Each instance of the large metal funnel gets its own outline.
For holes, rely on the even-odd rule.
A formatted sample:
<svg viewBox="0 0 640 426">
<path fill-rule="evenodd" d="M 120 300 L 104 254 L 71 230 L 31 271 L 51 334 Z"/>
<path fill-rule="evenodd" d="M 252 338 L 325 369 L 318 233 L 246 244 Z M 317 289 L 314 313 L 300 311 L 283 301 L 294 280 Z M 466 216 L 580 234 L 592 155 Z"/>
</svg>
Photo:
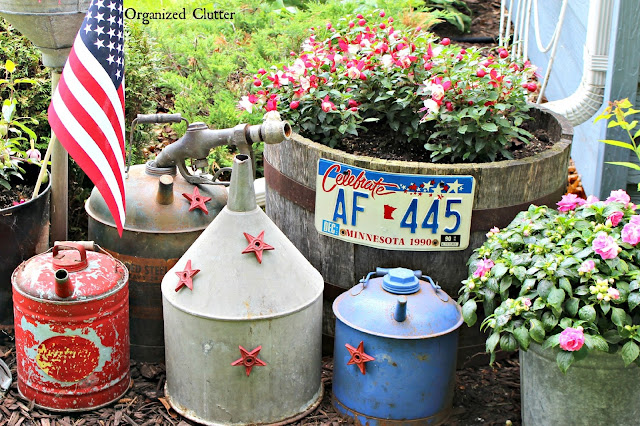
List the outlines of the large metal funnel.
<svg viewBox="0 0 640 426">
<path fill-rule="evenodd" d="M 74 40 L 90 4 L 90 0 L 0 0 L 0 14 L 6 19 L 19 31 L 36 45 L 43 52 L 43 65 L 56 69 L 61 69 L 65 63 Z"/>
</svg>

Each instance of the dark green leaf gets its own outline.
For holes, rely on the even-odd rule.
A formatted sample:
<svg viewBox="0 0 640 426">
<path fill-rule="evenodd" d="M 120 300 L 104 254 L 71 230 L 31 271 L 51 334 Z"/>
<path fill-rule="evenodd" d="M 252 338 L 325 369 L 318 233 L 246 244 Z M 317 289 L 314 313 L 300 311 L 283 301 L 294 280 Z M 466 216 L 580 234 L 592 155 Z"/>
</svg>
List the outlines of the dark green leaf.
<svg viewBox="0 0 640 426">
<path fill-rule="evenodd" d="M 471 326 L 475 324 L 477 320 L 477 313 L 476 315 L 477 305 L 474 299 L 470 299 L 463 305 L 462 310 L 463 319 L 468 326 Z"/>
<path fill-rule="evenodd" d="M 549 293 L 547 299 L 547 303 L 552 306 L 558 309 L 561 309 L 562 303 L 563 302 L 565 298 L 565 294 L 564 290 L 556 288 L 553 288 Z"/>
<path fill-rule="evenodd" d="M 630 312 L 631 311 L 640 304 L 640 292 L 635 291 L 631 293 L 630 293 L 627 300 L 628 302 Z"/>
<path fill-rule="evenodd" d="M 573 296 L 573 289 L 570 282 L 567 278 L 563 277 L 559 279 L 559 287 L 565 291 L 570 297 Z"/>
<path fill-rule="evenodd" d="M 581 319 L 588 322 L 594 322 L 596 318 L 596 311 L 593 305 L 586 305 L 579 309 L 578 314 L 580 318 Z"/>
<path fill-rule="evenodd" d="M 563 351 L 561 350 L 557 355 L 556 359 L 557 363 L 558 366 L 563 373 L 567 373 L 566 372 L 573 362 L 574 360 L 574 356 L 573 352 L 569 352 Z"/>
<path fill-rule="evenodd" d="M 504 293 L 505 292 L 511 287 L 512 283 L 512 277 L 510 276 L 506 276 L 508 277 L 504 277 L 500 282 L 500 293 Z"/>
<path fill-rule="evenodd" d="M 521 349 L 527 350 L 529 346 L 530 342 L 530 338 L 528 330 L 523 326 L 516 328 L 513 333 L 513 334 L 519 345 Z"/>
<path fill-rule="evenodd" d="M 602 336 L 585 334 L 585 342 L 586 346 L 590 349 L 596 349 L 605 352 L 609 351 L 609 347 L 607 342 Z"/>
<path fill-rule="evenodd" d="M 612 307 L 611 310 L 612 310 L 611 319 L 613 323 L 619 327 L 623 327 L 628 324 L 631 324 L 631 319 L 622 308 Z"/>
<path fill-rule="evenodd" d="M 622 348 L 621 353 L 622 358 L 626 366 L 632 363 L 640 354 L 640 349 L 636 343 L 632 341 L 628 341 Z"/>
<path fill-rule="evenodd" d="M 508 270 L 508 266 L 503 263 L 496 263 L 491 270 L 493 274 L 493 276 L 497 279 L 501 278 Z"/>
<path fill-rule="evenodd" d="M 500 339 L 500 333 L 498 332 L 494 332 L 494 333 L 490 335 L 486 342 L 486 352 L 493 352 L 498 343 Z"/>
<path fill-rule="evenodd" d="M 546 311 L 547 312 L 544 312 L 541 319 L 545 330 L 548 332 L 554 329 L 555 327 L 558 323 L 558 318 L 550 312 Z"/>
<path fill-rule="evenodd" d="M 542 349 L 546 349 L 558 346 L 559 344 L 560 333 L 553 335 L 546 339 L 546 340 L 542 345 Z"/>
<path fill-rule="evenodd" d="M 609 330 L 604 333 L 603 332 L 603 337 L 608 343 L 615 344 L 619 343 L 622 339 L 617 330 Z"/>
<path fill-rule="evenodd" d="M 500 347 L 502 350 L 509 351 L 514 351 L 518 348 L 518 343 L 515 337 L 510 333 L 504 333 L 500 338 Z"/>
<path fill-rule="evenodd" d="M 572 297 L 572 298 L 567 299 L 564 304 L 564 309 L 569 315 L 573 317 L 577 314 L 580 300 Z"/>
<path fill-rule="evenodd" d="M 552 282 L 548 280 L 541 280 L 537 288 L 539 296 L 546 301 L 550 293 L 554 287 Z"/>
<path fill-rule="evenodd" d="M 529 334 L 532 339 L 538 343 L 543 343 L 545 335 L 545 331 L 543 325 L 540 321 L 535 319 L 530 320 L 530 325 Z"/>
</svg>

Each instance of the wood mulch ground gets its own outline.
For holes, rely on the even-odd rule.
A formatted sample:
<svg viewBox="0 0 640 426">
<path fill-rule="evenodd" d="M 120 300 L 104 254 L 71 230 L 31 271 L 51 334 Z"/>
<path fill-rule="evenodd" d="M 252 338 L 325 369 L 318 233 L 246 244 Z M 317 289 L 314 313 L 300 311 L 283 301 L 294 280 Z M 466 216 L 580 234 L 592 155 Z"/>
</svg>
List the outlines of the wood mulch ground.
<svg viewBox="0 0 640 426">
<path fill-rule="evenodd" d="M 36 407 L 29 401 L 21 397 L 17 391 L 15 351 L 12 326 L 0 326 L 0 358 L 10 367 L 13 377 L 13 382 L 9 391 L 0 401 L 0 426 L 71 426 L 164 425 L 183 426 L 196 424 L 183 418 L 172 409 L 164 397 L 165 369 L 163 364 L 138 363 L 132 360 L 131 369 L 132 376 L 131 387 L 121 399 L 110 406 L 87 412 L 71 414 L 50 412 Z M 471 425 L 491 425 L 520 424 L 519 367 L 515 356 L 495 363 L 494 368 L 488 366 L 468 367 L 457 371 L 453 409 L 451 415 L 445 424 L 454 426 Z M 331 404 L 332 359 L 327 357 L 323 359 L 322 381 L 325 387 L 325 394 L 320 407 L 294 425 L 327 425 L 354 424 L 350 420 L 341 418 Z"/>
</svg>

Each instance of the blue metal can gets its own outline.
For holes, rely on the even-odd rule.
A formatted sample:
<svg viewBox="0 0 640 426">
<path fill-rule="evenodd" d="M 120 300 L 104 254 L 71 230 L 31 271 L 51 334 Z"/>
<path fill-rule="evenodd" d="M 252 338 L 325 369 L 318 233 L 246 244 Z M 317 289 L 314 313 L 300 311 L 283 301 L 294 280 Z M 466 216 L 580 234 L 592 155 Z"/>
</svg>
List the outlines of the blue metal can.
<svg viewBox="0 0 640 426">
<path fill-rule="evenodd" d="M 332 306 L 337 319 L 334 351 L 333 404 L 341 414 L 353 418 L 356 424 L 390 425 L 442 424 L 451 412 L 454 389 L 456 358 L 458 342 L 458 329 L 463 322 L 460 307 L 431 279 L 420 272 L 402 268 L 389 269 L 379 268 L 350 290 L 339 296 Z"/>
</svg>

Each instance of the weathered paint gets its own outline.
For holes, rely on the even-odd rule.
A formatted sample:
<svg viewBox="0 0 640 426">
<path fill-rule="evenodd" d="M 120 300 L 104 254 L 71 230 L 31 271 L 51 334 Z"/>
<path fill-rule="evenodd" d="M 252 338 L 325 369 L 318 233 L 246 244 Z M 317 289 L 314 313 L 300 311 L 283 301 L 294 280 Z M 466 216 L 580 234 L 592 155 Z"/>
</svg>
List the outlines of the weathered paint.
<svg viewBox="0 0 640 426">
<path fill-rule="evenodd" d="M 169 189 L 160 182 L 160 171 L 168 169 L 155 169 L 142 165 L 133 165 L 125 181 L 126 192 L 127 218 L 122 237 L 120 237 L 104 200 L 95 187 L 85 206 L 89 219 L 89 238 L 99 244 L 127 266 L 130 273 L 130 299 L 131 355 L 136 361 L 157 362 L 164 360 L 164 342 L 162 308 L 160 284 L 164 276 L 175 264 L 179 258 L 215 217 L 227 201 L 227 192 L 222 186 L 202 185 L 199 189 L 200 196 L 212 198 L 205 202 L 209 215 L 198 209 L 190 212 L 190 202 L 180 194 L 193 192 L 195 186 L 187 183 L 181 175 L 174 176 L 171 187 L 172 197 L 164 196 L 158 201 L 158 193 Z M 165 204 L 170 197 L 172 202 Z"/>
<path fill-rule="evenodd" d="M 427 277 L 419 281 L 420 272 L 398 268 L 389 270 L 379 269 L 378 274 L 389 273 L 383 278 L 367 279 L 335 300 L 333 307 L 336 318 L 333 377 L 333 404 L 341 414 L 353 418 L 356 423 L 374 426 L 414 424 L 440 424 L 448 418 L 453 399 L 458 332 L 462 319 L 460 309 L 454 301 Z M 396 319 L 395 314 L 399 300 L 404 305 L 406 314 L 402 322 Z"/>
<path fill-rule="evenodd" d="M 110 403 L 126 392 L 130 382 L 129 359 L 128 293 L 128 273 L 123 264 L 107 255 L 90 251 L 86 253 L 87 268 L 69 273 L 69 279 L 75 290 L 70 298 L 60 298 L 55 292 L 53 253 L 49 252 L 36 256 L 21 264 L 12 275 L 18 383 L 18 389 L 23 396 L 34 401 L 36 405 L 56 411 L 69 411 L 93 409 Z"/>
</svg>

